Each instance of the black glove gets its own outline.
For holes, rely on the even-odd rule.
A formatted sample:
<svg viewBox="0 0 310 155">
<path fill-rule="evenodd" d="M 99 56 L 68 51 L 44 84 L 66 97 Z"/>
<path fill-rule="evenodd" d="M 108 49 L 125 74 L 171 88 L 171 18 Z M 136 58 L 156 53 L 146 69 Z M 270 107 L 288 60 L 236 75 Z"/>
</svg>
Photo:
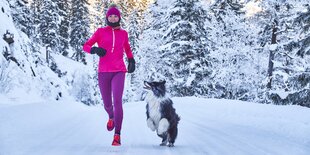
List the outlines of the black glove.
<svg viewBox="0 0 310 155">
<path fill-rule="evenodd" d="M 90 53 L 92 54 L 96 54 L 100 57 L 102 57 L 106 54 L 106 50 L 100 47 L 92 47 Z"/>
<path fill-rule="evenodd" d="M 135 62 L 134 58 L 129 58 L 128 61 L 128 73 L 133 73 L 135 70 Z"/>
</svg>

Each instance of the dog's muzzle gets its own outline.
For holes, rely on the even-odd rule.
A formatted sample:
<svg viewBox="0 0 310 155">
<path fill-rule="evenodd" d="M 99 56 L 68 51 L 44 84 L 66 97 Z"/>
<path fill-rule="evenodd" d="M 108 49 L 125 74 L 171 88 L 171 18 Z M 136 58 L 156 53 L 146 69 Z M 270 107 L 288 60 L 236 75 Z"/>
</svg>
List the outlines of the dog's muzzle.
<svg viewBox="0 0 310 155">
<path fill-rule="evenodd" d="M 147 89 L 149 89 L 150 91 L 151 87 L 147 81 L 144 81 L 144 87 L 142 88 Z"/>
</svg>

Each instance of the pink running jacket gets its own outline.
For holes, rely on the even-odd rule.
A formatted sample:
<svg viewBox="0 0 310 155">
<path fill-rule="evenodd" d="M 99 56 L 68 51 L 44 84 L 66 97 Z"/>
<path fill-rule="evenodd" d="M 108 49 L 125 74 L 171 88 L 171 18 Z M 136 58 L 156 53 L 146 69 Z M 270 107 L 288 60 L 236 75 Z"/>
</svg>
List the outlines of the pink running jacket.
<svg viewBox="0 0 310 155">
<path fill-rule="evenodd" d="M 98 46 L 99 47 L 104 48 L 107 52 L 105 56 L 101 57 L 100 58 L 99 63 L 98 72 L 118 72 L 120 71 L 127 72 L 127 71 L 123 58 L 124 52 L 124 50 L 128 58 L 133 58 L 133 56 L 129 43 L 128 38 L 128 34 L 125 30 L 121 29 L 114 29 L 110 26 L 107 26 L 102 28 L 98 28 L 97 30 L 92 36 L 83 46 L 83 50 L 87 52 L 88 53 L 90 53 L 91 48 L 96 42 Z"/>
</svg>

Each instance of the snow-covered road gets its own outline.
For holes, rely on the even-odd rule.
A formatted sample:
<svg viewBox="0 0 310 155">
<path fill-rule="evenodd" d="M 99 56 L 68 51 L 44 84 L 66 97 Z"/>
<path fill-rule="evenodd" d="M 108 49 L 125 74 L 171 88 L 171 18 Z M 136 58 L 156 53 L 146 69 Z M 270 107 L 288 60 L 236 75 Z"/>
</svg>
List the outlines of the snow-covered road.
<svg viewBox="0 0 310 155">
<path fill-rule="evenodd" d="M 182 117 L 179 126 L 179 135 L 173 148 L 159 146 L 160 140 L 155 133 L 148 129 L 146 125 L 145 106 L 145 102 L 128 103 L 124 104 L 124 119 L 122 133 L 122 147 L 111 147 L 113 133 L 106 130 L 106 126 L 107 115 L 101 106 L 93 107 L 89 107 L 76 103 L 38 103 L 18 105 L 6 104 L 0 104 L 0 155 L 13 155 L 17 154 L 36 155 L 66 155 L 70 154 L 75 155 L 90 155 L 94 154 L 107 155 L 141 155 L 139 154 L 148 155 L 193 154 L 216 155 L 310 155 L 310 109 L 298 106 L 280 106 L 259 104 L 237 101 L 225 100 L 190 98 L 174 98 L 173 100 L 178 114 Z"/>
</svg>

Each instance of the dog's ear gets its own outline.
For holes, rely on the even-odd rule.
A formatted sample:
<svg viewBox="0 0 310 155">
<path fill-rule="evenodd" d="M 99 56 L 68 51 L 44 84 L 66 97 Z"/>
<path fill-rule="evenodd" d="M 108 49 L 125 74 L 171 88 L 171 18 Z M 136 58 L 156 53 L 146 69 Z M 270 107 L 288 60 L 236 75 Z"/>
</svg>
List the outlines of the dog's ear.
<svg viewBox="0 0 310 155">
<path fill-rule="evenodd" d="M 164 85 L 166 82 L 165 80 L 160 83 Z"/>
</svg>

